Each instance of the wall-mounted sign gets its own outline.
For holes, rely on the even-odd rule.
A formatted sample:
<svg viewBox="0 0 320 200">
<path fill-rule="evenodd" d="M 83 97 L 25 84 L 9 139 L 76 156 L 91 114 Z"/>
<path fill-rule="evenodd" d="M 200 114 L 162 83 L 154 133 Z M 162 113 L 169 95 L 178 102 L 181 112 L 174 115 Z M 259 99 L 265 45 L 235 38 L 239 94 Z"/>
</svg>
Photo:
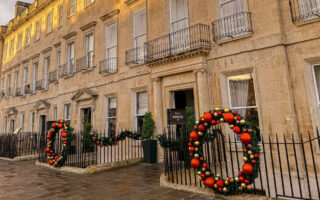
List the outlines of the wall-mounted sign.
<svg viewBox="0 0 320 200">
<path fill-rule="evenodd" d="M 168 109 L 167 112 L 168 125 L 171 125 L 186 124 L 187 121 L 186 116 L 186 111 L 182 109 Z"/>
</svg>

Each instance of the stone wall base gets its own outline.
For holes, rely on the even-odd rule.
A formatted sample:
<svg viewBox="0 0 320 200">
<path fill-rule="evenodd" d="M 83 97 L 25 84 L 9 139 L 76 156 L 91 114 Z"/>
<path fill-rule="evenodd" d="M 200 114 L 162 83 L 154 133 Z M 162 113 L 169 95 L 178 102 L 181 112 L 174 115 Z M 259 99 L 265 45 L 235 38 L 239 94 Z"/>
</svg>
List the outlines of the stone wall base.
<svg viewBox="0 0 320 200">
<path fill-rule="evenodd" d="M 20 161 L 33 160 L 38 158 L 40 156 L 38 155 L 28 155 L 26 156 L 20 156 L 12 158 L 0 157 L 0 160 L 10 161 L 17 162 L 15 161 Z"/>
<path fill-rule="evenodd" d="M 218 199 L 233 200 L 244 200 L 242 199 L 251 200 L 271 200 L 276 199 L 278 198 L 274 198 L 263 196 L 255 195 L 251 194 L 247 194 L 233 195 L 227 196 L 219 194 L 215 194 L 211 189 L 207 188 L 203 188 L 187 185 L 182 185 L 174 183 L 169 182 L 167 179 L 167 178 L 163 172 L 160 177 L 160 186 L 162 187 L 166 187 L 178 190 L 181 190 L 196 193 L 214 197 L 214 198 Z"/>
<path fill-rule="evenodd" d="M 34 164 L 39 167 L 44 167 L 58 171 L 71 172 L 71 173 L 84 174 L 92 174 L 115 169 L 129 166 L 134 165 L 143 161 L 143 158 L 139 158 L 141 159 L 134 159 L 123 161 L 108 163 L 93 165 L 90 166 L 86 168 L 81 168 L 65 166 L 60 168 L 58 168 L 51 166 L 47 163 L 42 163 L 38 161 Z"/>
</svg>

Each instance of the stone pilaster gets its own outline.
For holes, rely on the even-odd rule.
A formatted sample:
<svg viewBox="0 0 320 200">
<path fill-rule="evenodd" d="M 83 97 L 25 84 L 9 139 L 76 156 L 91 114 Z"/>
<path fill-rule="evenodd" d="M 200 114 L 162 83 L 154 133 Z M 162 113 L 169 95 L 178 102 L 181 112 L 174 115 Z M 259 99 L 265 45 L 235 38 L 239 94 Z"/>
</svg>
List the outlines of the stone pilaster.
<svg viewBox="0 0 320 200">
<path fill-rule="evenodd" d="M 201 68 L 201 69 L 194 70 L 194 73 L 196 77 L 197 83 L 198 100 L 199 104 L 199 113 L 200 115 L 204 113 L 202 112 L 208 111 L 210 108 L 210 96 L 207 75 L 207 71 L 205 68 Z"/>
</svg>

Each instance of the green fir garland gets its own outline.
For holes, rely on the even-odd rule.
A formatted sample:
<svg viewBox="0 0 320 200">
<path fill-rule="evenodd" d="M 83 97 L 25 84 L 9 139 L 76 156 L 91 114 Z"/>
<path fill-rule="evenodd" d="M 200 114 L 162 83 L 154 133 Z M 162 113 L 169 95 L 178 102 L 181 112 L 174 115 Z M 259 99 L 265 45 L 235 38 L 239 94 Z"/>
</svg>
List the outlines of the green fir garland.
<svg viewBox="0 0 320 200">
<path fill-rule="evenodd" d="M 91 140 L 96 144 L 101 147 L 106 146 L 112 146 L 117 145 L 118 141 L 121 141 L 127 139 L 125 138 L 130 138 L 136 140 L 140 140 L 142 139 L 142 135 L 139 133 L 129 131 L 125 130 L 127 131 L 122 131 L 119 135 L 115 136 L 99 137 L 100 136 L 96 133 L 91 132 Z"/>
</svg>

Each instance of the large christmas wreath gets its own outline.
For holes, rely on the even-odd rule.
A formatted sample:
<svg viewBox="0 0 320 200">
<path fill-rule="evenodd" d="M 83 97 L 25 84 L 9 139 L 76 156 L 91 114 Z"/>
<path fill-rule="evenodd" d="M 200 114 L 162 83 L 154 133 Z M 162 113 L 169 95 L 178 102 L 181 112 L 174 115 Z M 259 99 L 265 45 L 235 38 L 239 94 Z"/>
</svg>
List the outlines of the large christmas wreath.
<svg viewBox="0 0 320 200">
<path fill-rule="evenodd" d="M 68 152 L 70 148 L 72 129 L 69 124 L 62 119 L 58 120 L 58 121 L 53 123 L 46 137 L 47 139 L 47 146 L 46 150 L 47 154 L 47 157 L 49 161 L 49 164 L 55 167 L 62 167 L 67 159 Z M 62 141 L 62 152 L 60 153 L 56 153 L 55 150 L 55 139 L 57 134 L 58 134 L 61 133 Z"/>
<path fill-rule="evenodd" d="M 106 146 L 113 146 L 118 144 L 118 141 L 122 141 L 126 139 L 126 138 L 130 138 L 136 140 L 140 140 L 142 139 L 142 135 L 139 133 L 129 131 L 125 130 L 127 131 L 122 131 L 119 135 L 115 136 L 109 136 L 105 137 L 105 136 L 100 137 L 98 134 L 91 132 L 91 138 L 92 142 L 93 142 L 97 145 L 101 147 Z"/>
<path fill-rule="evenodd" d="M 192 158 L 191 162 L 191 166 L 197 170 L 197 174 L 201 177 L 204 185 L 212 189 L 216 192 L 230 195 L 231 194 L 236 194 L 252 190 L 252 184 L 258 175 L 259 167 L 259 155 L 258 136 L 255 130 L 250 127 L 250 124 L 235 111 L 217 108 L 204 113 L 194 127 L 194 129 L 190 134 L 189 153 Z M 217 175 L 213 174 L 209 168 L 203 153 L 203 145 L 204 139 L 207 134 L 207 130 L 212 126 L 223 122 L 228 124 L 231 129 L 239 136 L 244 148 L 244 158 L 243 156 L 244 163 L 241 171 L 239 171 L 237 176 L 224 178 Z"/>
</svg>

